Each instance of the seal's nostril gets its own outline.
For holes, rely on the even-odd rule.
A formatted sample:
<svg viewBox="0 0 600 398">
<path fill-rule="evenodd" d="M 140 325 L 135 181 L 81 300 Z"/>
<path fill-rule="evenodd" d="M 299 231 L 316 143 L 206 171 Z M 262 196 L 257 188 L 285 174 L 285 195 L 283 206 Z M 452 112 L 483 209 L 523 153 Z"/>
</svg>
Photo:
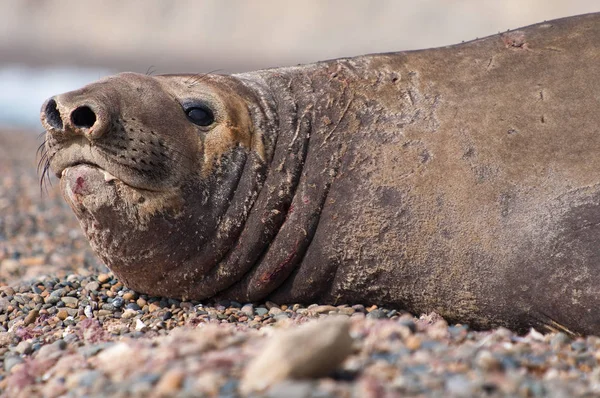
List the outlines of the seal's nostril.
<svg viewBox="0 0 600 398">
<path fill-rule="evenodd" d="M 60 113 L 59 113 L 55 99 L 50 99 L 47 104 L 45 110 L 46 122 L 52 127 L 56 129 L 63 129 L 63 124 Z"/>
<path fill-rule="evenodd" d="M 71 114 L 71 121 L 74 126 L 81 128 L 91 128 L 96 121 L 96 115 L 90 107 L 86 106 L 80 106 L 75 109 Z"/>
</svg>

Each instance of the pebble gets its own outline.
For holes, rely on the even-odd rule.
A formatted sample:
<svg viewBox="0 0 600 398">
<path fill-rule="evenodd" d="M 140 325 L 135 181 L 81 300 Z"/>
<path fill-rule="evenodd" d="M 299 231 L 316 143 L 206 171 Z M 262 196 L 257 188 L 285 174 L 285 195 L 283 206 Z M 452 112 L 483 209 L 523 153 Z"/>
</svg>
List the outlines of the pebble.
<svg viewBox="0 0 600 398">
<path fill-rule="evenodd" d="M 379 309 L 372 309 L 366 316 L 367 318 L 374 319 L 382 319 L 386 318 L 386 314 L 383 310 Z"/>
<path fill-rule="evenodd" d="M 67 311 L 64 309 L 60 310 L 59 310 L 56 316 L 61 320 L 65 320 L 69 315 Z"/>
<path fill-rule="evenodd" d="M 155 388 L 155 392 L 160 396 L 171 396 L 175 393 L 181 388 L 183 381 L 185 377 L 185 372 L 179 369 L 171 369 L 166 372 L 160 379 L 158 383 Z"/>
<path fill-rule="evenodd" d="M 62 296 L 61 300 L 66 306 L 72 308 L 76 308 L 78 303 L 78 299 L 74 297 L 70 297 L 67 296 L 63 297 Z"/>
<path fill-rule="evenodd" d="M 37 318 L 39 315 L 39 310 L 35 309 L 34 309 L 30 311 L 24 319 L 24 325 L 27 326 L 35 322 Z"/>
<path fill-rule="evenodd" d="M 349 333 L 349 322 L 338 318 L 332 318 L 325 320 L 312 322 L 293 329 L 282 330 L 270 340 L 268 344 L 263 350 L 247 367 L 243 376 L 240 387 L 241 394 L 246 394 L 263 391 L 267 388 L 285 379 L 298 379 L 325 376 L 337 368 L 350 353 L 352 349 L 352 339 Z"/>
<path fill-rule="evenodd" d="M 96 281 L 91 281 L 85 285 L 85 289 L 89 292 L 98 291 L 99 287 L 100 289 L 100 284 Z"/>
<path fill-rule="evenodd" d="M 147 329 L 147 327 L 145 323 L 139 319 L 136 320 L 135 329 L 137 331 L 143 331 Z"/>
<path fill-rule="evenodd" d="M 318 305 L 312 308 L 309 308 L 309 310 L 317 314 L 326 313 L 333 312 L 331 311 L 337 312 L 337 307 L 330 305 Z"/>
<path fill-rule="evenodd" d="M 259 307 L 255 309 L 256 316 L 257 315 L 261 317 L 267 314 L 269 310 L 263 307 Z"/>
<path fill-rule="evenodd" d="M 15 351 L 20 354 L 23 355 L 27 355 L 31 354 L 32 350 L 32 342 L 29 340 L 23 340 L 16 346 Z"/>
<path fill-rule="evenodd" d="M 15 366 L 23 362 L 23 358 L 22 360 L 19 356 L 9 356 L 4 358 L 4 368 L 5 372 L 10 372 L 14 366 Z"/>
<path fill-rule="evenodd" d="M 253 317 L 254 315 L 254 306 L 251 304 L 245 304 L 245 305 L 241 307 L 241 311 L 249 317 Z"/>
</svg>

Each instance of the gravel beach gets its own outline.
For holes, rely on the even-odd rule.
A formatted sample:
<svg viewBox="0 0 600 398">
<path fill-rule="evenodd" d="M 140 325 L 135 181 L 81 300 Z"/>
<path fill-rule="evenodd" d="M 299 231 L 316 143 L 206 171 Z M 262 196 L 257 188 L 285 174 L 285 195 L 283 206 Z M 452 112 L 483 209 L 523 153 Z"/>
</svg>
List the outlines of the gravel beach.
<svg viewBox="0 0 600 398">
<path fill-rule="evenodd" d="M 242 393 L 252 396 L 287 397 L 389 397 L 412 396 L 499 397 L 503 396 L 550 397 L 600 396 L 600 338 L 594 336 L 574 337 L 558 333 L 542 334 L 534 330 L 523 336 L 502 328 L 488 331 L 473 331 L 463 325 L 450 325 L 434 313 L 414 317 L 397 309 L 349 303 L 341 306 L 286 303 L 188 302 L 144 295 L 127 289 L 95 258 L 74 217 L 58 191 L 56 178 L 41 191 L 34 157 L 40 141 L 33 132 L 0 131 L 0 393 L 2 397 L 149 397 L 237 397 Z M 317 320 L 320 326 L 309 328 Z"/>
</svg>

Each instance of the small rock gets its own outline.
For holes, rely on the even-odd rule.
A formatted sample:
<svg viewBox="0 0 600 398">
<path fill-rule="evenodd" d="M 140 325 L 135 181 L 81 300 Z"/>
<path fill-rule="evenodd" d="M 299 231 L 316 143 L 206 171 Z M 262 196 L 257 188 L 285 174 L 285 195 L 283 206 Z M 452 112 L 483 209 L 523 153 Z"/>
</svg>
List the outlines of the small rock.
<svg viewBox="0 0 600 398">
<path fill-rule="evenodd" d="M 0 264 L 0 270 L 7 273 L 13 273 L 18 271 L 20 267 L 20 265 L 19 261 L 12 259 L 4 259 Z"/>
<path fill-rule="evenodd" d="M 130 319 L 136 316 L 138 313 L 137 311 L 127 308 L 123 313 L 121 317 L 124 319 Z"/>
<path fill-rule="evenodd" d="M 60 301 L 60 297 L 53 295 L 49 295 L 45 297 L 44 302 L 45 304 L 49 304 L 53 305 L 58 303 Z"/>
<path fill-rule="evenodd" d="M 152 302 L 154 303 L 149 304 L 149 312 L 154 312 L 160 309 L 161 308 L 159 304 L 156 302 Z"/>
<path fill-rule="evenodd" d="M 60 309 L 62 310 L 59 310 L 56 316 L 61 320 L 65 320 L 68 316 L 68 312 L 64 309 Z"/>
<path fill-rule="evenodd" d="M 32 351 L 32 342 L 29 340 L 23 340 L 16 346 L 15 351 L 20 354 L 23 355 L 29 355 Z"/>
<path fill-rule="evenodd" d="M 99 274 L 98 277 L 98 282 L 102 284 L 105 283 L 110 280 L 110 276 L 107 274 Z M 96 290 L 98 289 L 93 289 Z"/>
<path fill-rule="evenodd" d="M 76 308 L 78 303 L 78 298 L 66 296 L 61 298 L 61 301 L 63 301 L 67 307 L 74 308 Z"/>
<path fill-rule="evenodd" d="M 24 325 L 26 326 L 31 324 L 35 322 L 35 321 L 39 315 L 39 310 L 35 309 L 32 309 L 27 315 L 24 320 Z"/>
<path fill-rule="evenodd" d="M 10 357 L 5 357 L 4 362 L 4 369 L 6 372 L 10 372 L 10 371 L 14 366 L 19 364 L 23 362 L 23 359 L 18 356 L 8 356 Z"/>
<path fill-rule="evenodd" d="M 253 317 L 254 315 L 254 308 L 252 304 L 245 304 L 241 309 L 241 311 L 249 317 Z"/>
<path fill-rule="evenodd" d="M 410 335 L 406 337 L 405 341 L 404 341 L 407 348 L 414 351 L 415 350 L 419 349 L 421 346 L 421 339 L 419 336 L 415 335 Z"/>
<path fill-rule="evenodd" d="M 241 394 L 248 394 L 255 391 L 262 391 L 272 385 L 288 378 L 294 379 L 311 378 L 327 375 L 337 368 L 352 351 L 352 339 L 349 333 L 349 323 L 346 319 L 330 318 L 322 321 L 311 322 L 301 326 L 280 331 L 274 335 L 262 352 L 248 364 L 243 376 L 240 388 Z"/>
<path fill-rule="evenodd" d="M 283 312 L 280 308 L 276 307 L 271 307 L 269 310 L 269 315 L 274 316 L 282 313 Z"/>
<path fill-rule="evenodd" d="M 4 298 L 0 298 L 0 312 L 6 312 L 9 306 L 10 306 L 10 302 L 8 299 Z"/>
<path fill-rule="evenodd" d="M 96 281 L 93 281 L 86 284 L 85 289 L 89 292 L 96 291 L 100 288 L 100 284 Z"/>
<path fill-rule="evenodd" d="M 123 298 L 119 297 L 116 297 L 112 302 L 111 304 L 116 308 L 120 308 L 124 305 L 124 301 Z"/>
<path fill-rule="evenodd" d="M 133 300 L 135 297 L 135 293 L 131 292 L 128 292 L 123 294 L 122 298 L 127 301 Z"/>
<path fill-rule="evenodd" d="M 318 306 L 312 308 L 310 311 L 317 314 L 325 313 L 329 313 L 331 311 L 338 311 L 338 308 L 334 306 L 330 305 L 318 305 Z"/>
<path fill-rule="evenodd" d="M 163 375 L 158 383 L 155 388 L 155 392 L 160 396 L 171 396 L 175 393 L 179 391 L 182 385 L 183 381 L 185 377 L 185 373 L 179 369 L 170 369 Z"/>
<path fill-rule="evenodd" d="M 386 315 L 384 311 L 380 309 L 372 309 L 366 316 L 367 318 L 376 319 L 382 319 L 386 318 Z"/>
<path fill-rule="evenodd" d="M 137 311 L 139 311 L 141 310 L 140 306 L 135 303 L 129 303 L 126 305 L 126 309 Z"/>
<path fill-rule="evenodd" d="M 139 319 L 136 320 L 135 330 L 138 331 L 143 331 L 147 329 L 147 325 L 142 321 Z"/>
<path fill-rule="evenodd" d="M 338 308 L 338 313 L 340 314 L 349 316 L 354 314 L 356 312 L 354 308 L 349 307 L 345 307 L 343 308 Z"/>
<path fill-rule="evenodd" d="M 256 315 L 261 316 L 261 317 L 267 314 L 269 310 L 263 307 L 259 307 L 255 309 L 255 311 Z"/>
</svg>

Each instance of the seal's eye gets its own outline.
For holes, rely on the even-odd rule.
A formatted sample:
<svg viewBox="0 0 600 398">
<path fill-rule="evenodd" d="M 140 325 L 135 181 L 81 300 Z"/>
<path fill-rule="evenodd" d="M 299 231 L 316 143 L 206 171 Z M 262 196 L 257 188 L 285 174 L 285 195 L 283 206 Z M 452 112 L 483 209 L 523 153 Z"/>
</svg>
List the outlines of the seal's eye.
<svg viewBox="0 0 600 398">
<path fill-rule="evenodd" d="M 208 107 L 204 106 L 195 106 L 187 109 L 186 113 L 189 119 L 195 124 L 201 126 L 207 126 L 211 125 L 214 121 L 214 116 L 212 111 Z"/>
</svg>

